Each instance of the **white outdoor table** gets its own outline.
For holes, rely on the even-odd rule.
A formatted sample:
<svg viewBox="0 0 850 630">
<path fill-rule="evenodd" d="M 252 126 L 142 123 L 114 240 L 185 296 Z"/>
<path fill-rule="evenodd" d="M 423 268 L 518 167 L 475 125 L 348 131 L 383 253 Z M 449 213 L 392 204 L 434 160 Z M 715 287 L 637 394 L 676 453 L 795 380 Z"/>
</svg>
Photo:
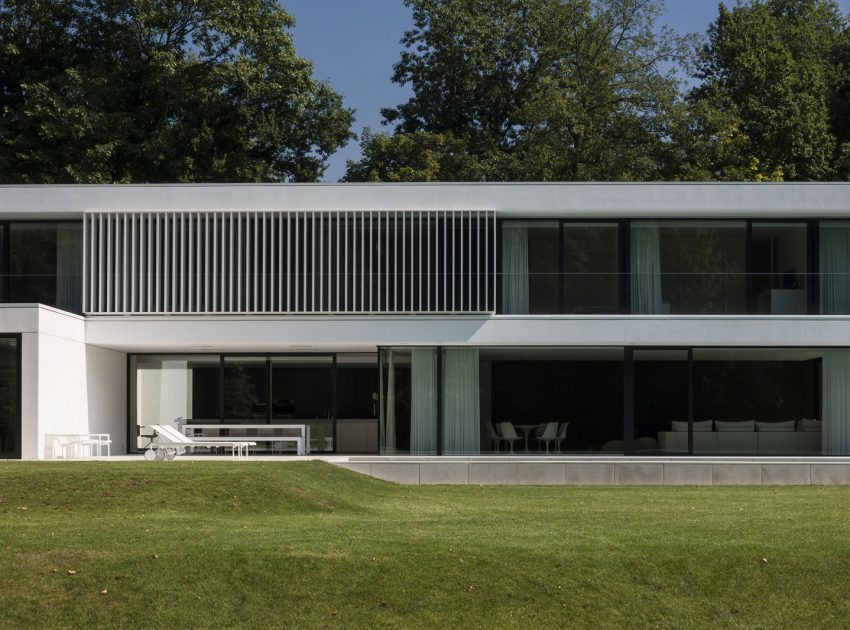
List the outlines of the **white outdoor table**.
<svg viewBox="0 0 850 630">
<path fill-rule="evenodd" d="M 199 437 L 206 441 L 230 441 L 243 439 L 258 442 L 295 442 L 297 455 L 310 454 L 310 426 L 305 424 L 191 424 L 182 425 L 183 433 L 189 437 Z M 280 429 L 290 430 L 299 432 L 297 436 L 289 435 L 246 435 L 234 434 L 232 430 L 240 430 L 272 431 Z M 217 435 L 209 435 L 208 431 L 225 429 L 229 431 L 229 435 L 225 436 Z M 194 430 L 200 430 L 200 434 L 196 434 Z"/>
</svg>

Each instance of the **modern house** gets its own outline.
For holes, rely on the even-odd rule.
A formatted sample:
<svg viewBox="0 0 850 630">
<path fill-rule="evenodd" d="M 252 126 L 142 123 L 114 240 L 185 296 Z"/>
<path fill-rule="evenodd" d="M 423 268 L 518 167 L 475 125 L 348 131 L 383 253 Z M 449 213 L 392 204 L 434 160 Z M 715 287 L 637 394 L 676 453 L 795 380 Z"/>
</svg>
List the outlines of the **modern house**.
<svg viewBox="0 0 850 630">
<path fill-rule="evenodd" d="M 0 194 L 0 457 L 32 459 L 50 456 L 50 434 L 110 433 L 113 453 L 139 453 L 149 442 L 148 426 L 168 424 L 201 436 L 253 436 L 262 451 L 292 452 L 277 440 L 285 425 L 309 426 L 308 447 L 312 453 L 418 455 L 504 455 L 519 451 L 627 455 L 850 455 L 850 184 L 830 184 L 533 184 L 501 184 L 5 186 Z"/>
</svg>

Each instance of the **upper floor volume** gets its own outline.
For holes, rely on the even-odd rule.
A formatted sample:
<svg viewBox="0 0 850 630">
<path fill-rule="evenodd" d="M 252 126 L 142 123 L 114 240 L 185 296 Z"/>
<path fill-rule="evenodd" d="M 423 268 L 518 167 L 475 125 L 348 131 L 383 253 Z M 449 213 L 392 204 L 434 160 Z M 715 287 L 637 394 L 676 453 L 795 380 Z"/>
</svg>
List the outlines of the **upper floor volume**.
<svg viewBox="0 0 850 630">
<path fill-rule="evenodd" d="M 850 184 L 478 184 L 318 185 L 11 186 L 0 188 L 0 297 L 5 302 L 41 302 L 84 314 L 274 313 L 450 313 L 532 315 L 559 314 L 850 315 Z"/>
</svg>

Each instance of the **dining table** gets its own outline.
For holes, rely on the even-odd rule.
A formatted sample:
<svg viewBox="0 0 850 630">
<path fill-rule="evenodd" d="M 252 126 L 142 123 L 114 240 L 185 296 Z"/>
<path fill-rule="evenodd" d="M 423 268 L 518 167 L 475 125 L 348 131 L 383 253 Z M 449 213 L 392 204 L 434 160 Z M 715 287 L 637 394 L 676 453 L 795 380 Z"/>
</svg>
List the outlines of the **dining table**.
<svg viewBox="0 0 850 630">
<path fill-rule="evenodd" d="M 540 422 L 535 424 L 515 424 L 514 426 L 518 429 L 522 431 L 524 435 L 525 445 L 524 452 L 529 452 L 529 438 L 531 431 L 536 429 L 540 426 Z"/>
</svg>

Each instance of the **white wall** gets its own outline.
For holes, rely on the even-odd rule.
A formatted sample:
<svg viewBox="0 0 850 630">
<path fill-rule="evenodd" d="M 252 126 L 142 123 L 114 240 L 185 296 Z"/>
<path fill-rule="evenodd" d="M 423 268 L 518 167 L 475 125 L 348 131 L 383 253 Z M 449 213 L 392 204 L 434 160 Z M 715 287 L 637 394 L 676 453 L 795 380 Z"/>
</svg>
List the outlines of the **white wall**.
<svg viewBox="0 0 850 630">
<path fill-rule="evenodd" d="M 27 459 L 40 459 L 45 457 L 45 434 L 110 433 L 113 453 L 126 453 L 126 353 L 85 345 L 85 320 L 81 317 L 48 307 L 36 305 L 2 305 L 0 309 L 0 333 L 20 333 L 22 337 L 22 361 L 21 372 L 22 458 Z"/>
<path fill-rule="evenodd" d="M 125 353 L 89 345 L 86 345 L 86 376 L 88 433 L 109 433 L 112 441 L 111 450 L 113 454 L 127 453 L 127 358 Z"/>
</svg>

